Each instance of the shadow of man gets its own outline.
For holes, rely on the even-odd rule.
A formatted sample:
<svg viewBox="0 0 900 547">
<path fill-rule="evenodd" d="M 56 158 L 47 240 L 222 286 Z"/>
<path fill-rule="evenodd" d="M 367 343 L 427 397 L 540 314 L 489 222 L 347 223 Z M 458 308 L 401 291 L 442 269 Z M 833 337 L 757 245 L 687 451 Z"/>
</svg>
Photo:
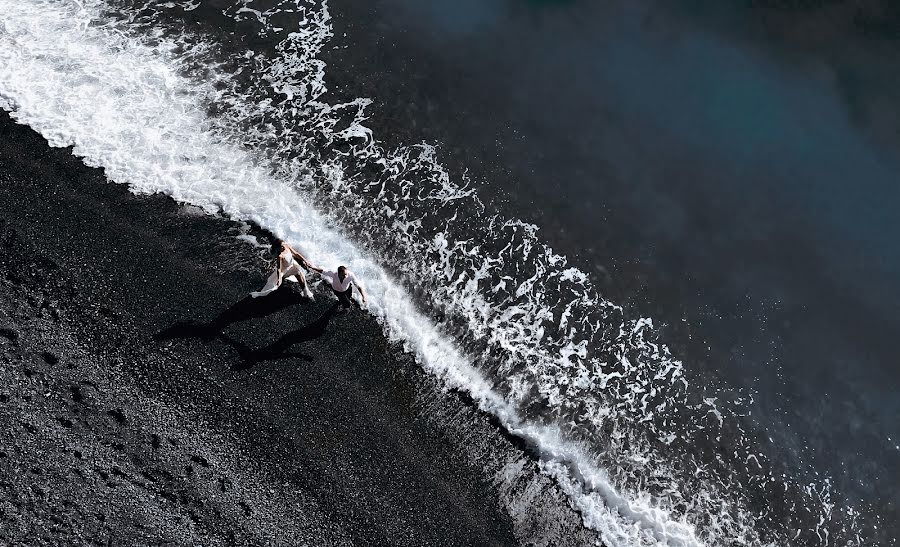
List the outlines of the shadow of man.
<svg viewBox="0 0 900 547">
<path fill-rule="evenodd" d="M 241 358 L 241 362 L 231 366 L 232 370 L 246 370 L 258 363 L 266 361 L 271 361 L 295 357 L 308 361 L 312 361 L 312 357 L 301 353 L 286 351 L 295 345 L 319 338 L 324 334 L 328 324 L 339 308 L 341 304 L 335 303 L 316 320 L 298 329 L 286 333 L 266 346 L 256 349 L 252 349 L 242 343 L 223 334 L 219 338 L 235 348 Z"/>
<path fill-rule="evenodd" d="M 187 321 L 179 321 L 154 335 L 156 341 L 176 339 L 197 338 L 208 340 L 218 339 L 234 348 L 240 357 L 240 362 L 232 365 L 231 370 L 247 370 L 257 363 L 295 357 L 312 362 L 312 357 L 303 353 L 286 351 L 293 345 L 318 338 L 323 335 L 329 322 L 340 306 L 339 302 L 334 304 L 316 320 L 300 328 L 284 334 L 273 342 L 261 348 L 253 349 L 242 342 L 225 334 L 224 330 L 232 324 L 266 316 L 296 304 L 307 301 L 305 297 L 294 292 L 288 288 L 284 287 L 263 298 L 254 298 L 247 296 L 224 310 L 209 322 L 203 323 Z"/>
</svg>

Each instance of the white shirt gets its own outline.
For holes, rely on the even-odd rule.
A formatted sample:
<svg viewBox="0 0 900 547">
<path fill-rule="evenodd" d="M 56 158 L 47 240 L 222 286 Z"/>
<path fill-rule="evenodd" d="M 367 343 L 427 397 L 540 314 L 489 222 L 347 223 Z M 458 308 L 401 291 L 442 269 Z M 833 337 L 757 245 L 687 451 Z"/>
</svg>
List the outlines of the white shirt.
<svg viewBox="0 0 900 547">
<path fill-rule="evenodd" d="M 334 271 L 323 271 L 321 275 L 324 279 L 328 280 L 334 291 L 343 292 L 347 291 L 352 283 L 356 283 L 358 286 L 358 282 L 353 274 L 348 270 L 344 279 L 340 281 L 338 273 Z"/>
</svg>

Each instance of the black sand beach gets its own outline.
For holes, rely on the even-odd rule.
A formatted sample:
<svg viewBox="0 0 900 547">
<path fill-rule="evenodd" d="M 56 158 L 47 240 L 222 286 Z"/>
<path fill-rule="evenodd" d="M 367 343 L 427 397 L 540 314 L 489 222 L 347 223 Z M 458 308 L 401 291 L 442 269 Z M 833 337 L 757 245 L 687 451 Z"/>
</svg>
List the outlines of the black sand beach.
<svg viewBox="0 0 900 547">
<path fill-rule="evenodd" d="M 536 463 L 460 396 L 446 392 L 384 338 L 376 322 L 360 311 L 334 314 L 333 297 L 320 288 L 313 303 L 286 289 L 258 302 L 244 298 L 263 283 L 267 265 L 256 249 L 235 237 L 246 227 L 181 206 L 165 196 L 134 196 L 63 149 L 51 149 L 40 136 L 1 113 L 0 118 L 0 438 L 0 545 L 168 545 L 172 544 L 337 545 L 580 545 L 594 542 L 556 487 L 536 471 Z"/>
</svg>

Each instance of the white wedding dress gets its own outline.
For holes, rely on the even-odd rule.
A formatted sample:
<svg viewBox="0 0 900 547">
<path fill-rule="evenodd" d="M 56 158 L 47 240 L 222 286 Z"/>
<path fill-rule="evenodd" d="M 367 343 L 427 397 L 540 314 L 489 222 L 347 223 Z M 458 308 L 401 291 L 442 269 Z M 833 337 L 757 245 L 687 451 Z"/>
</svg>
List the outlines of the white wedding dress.
<svg viewBox="0 0 900 547">
<path fill-rule="evenodd" d="M 288 250 L 284 250 L 279 256 L 279 268 L 283 263 L 285 266 L 281 279 L 285 279 L 292 282 L 300 282 L 297 276 L 298 274 L 302 276 L 302 271 L 300 265 L 294 258 L 293 254 Z M 269 277 L 265 285 L 260 291 L 252 292 L 249 294 L 254 298 L 256 298 L 267 295 L 275 291 L 280 287 L 281 283 L 279 279 L 279 272 L 277 268 Z M 304 293 L 308 298 L 312 299 L 313 295 L 310 290 L 308 284 L 304 281 L 303 286 Z"/>
</svg>

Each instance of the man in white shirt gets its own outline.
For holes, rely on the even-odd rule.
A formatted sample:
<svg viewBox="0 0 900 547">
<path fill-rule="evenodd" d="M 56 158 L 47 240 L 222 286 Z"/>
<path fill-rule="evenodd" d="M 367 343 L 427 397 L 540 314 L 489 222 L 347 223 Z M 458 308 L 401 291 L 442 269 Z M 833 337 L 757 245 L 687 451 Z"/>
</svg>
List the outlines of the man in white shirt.
<svg viewBox="0 0 900 547">
<path fill-rule="evenodd" d="M 357 287 L 361 295 L 363 304 L 367 304 L 367 298 L 363 288 L 354 275 L 343 265 L 338 267 L 336 271 L 327 271 L 310 265 L 310 269 L 319 273 L 328 282 L 343 308 L 349 308 L 352 303 L 360 309 L 361 305 L 352 298 L 353 285 Z"/>
</svg>

